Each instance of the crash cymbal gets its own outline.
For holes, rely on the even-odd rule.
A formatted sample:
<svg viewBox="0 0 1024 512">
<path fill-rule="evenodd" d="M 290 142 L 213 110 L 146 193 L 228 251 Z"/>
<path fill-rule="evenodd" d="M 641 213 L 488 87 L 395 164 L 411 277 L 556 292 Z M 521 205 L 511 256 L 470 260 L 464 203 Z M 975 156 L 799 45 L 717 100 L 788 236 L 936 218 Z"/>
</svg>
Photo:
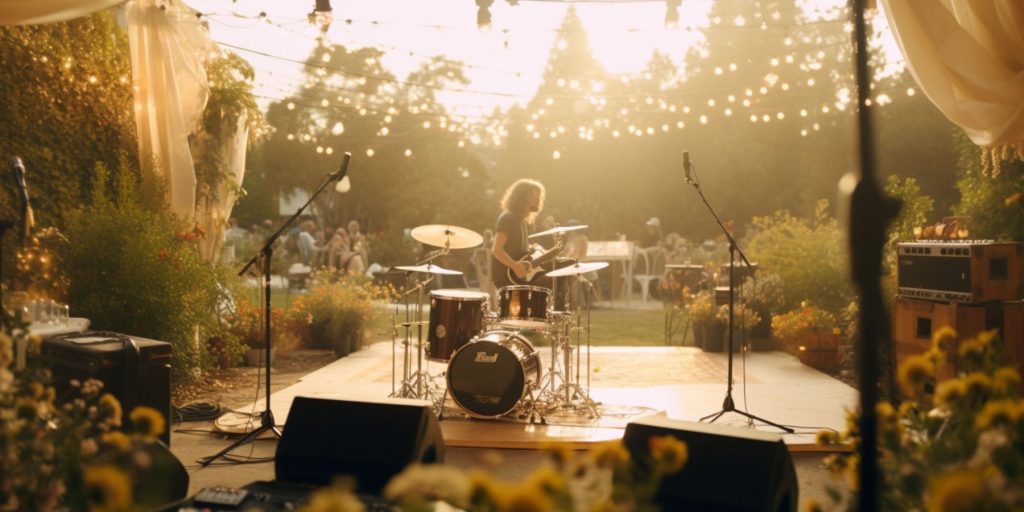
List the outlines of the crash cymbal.
<svg viewBox="0 0 1024 512">
<path fill-rule="evenodd" d="M 424 225 L 412 229 L 410 234 L 416 240 L 425 244 L 437 247 L 447 247 L 451 249 L 460 249 L 476 247 L 482 243 L 483 237 L 479 234 L 471 230 L 457 226 L 447 225 Z"/>
<path fill-rule="evenodd" d="M 405 271 L 445 275 L 459 275 L 464 274 L 460 271 L 448 269 L 429 263 L 424 265 L 408 266 L 397 266 L 393 268 Z"/>
<path fill-rule="evenodd" d="M 559 277 L 575 275 L 580 275 L 599 270 L 608 267 L 610 263 L 606 262 L 597 261 L 595 262 L 588 262 L 578 263 L 547 272 L 545 275 L 549 277 Z"/>
<path fill-rule="evenodd" d="M 587 228 L 589 225 L 575 225 L 573 226 L 560 226 L 536 233 L 528 236 L 528 238 L 533 238 L 573 231 Z"/>
</svg>

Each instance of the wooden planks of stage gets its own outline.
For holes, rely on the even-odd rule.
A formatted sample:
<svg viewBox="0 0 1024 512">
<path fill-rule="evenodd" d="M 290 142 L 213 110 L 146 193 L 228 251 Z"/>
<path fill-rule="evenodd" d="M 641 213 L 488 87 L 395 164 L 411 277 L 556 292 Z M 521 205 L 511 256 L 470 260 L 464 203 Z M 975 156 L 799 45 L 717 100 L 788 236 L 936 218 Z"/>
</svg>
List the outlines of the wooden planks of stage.
<svg viewBox="0 0 1024 512">
<path fill-rule="evenodd" d="M 692 347 L 596 347 L 590 350 L 589 382 L 585 352 L 580 359 L 580 383 L 599 404 L 600 417 L 592 419 L 578 412 L 556 412 L 545 416 L 545 424 L 523 420 L 486 420 L 470 418 L 449 399 L 440 425 L 447 446 L 533 450 L 549 442 L 563 442 L 582 449 L 599 442 L 621 438 L 626 423 L 649 414 L 663 414 L 674 419 L 693 421 L 722 410 L 727 390 L 727 359 L 724 353 L 707 353 Z M 791 451 L 819 451 L 813 440 L 818 429 L 844 430 L 846 411 L 856 408 L 858 395 L 855 389 L 812 368 L 802 365 L 796 358 L 782 352 L 753 352 L 735 355 L 733 399 L 737 408 L 766 420 L 794 428 L 796 433 L 783 436 Z M 401 383 L 403 353 L 389 341 L 375 343 L 307 375 L 297 383 L 270 396 L 274 417 L 283 424 L 293 399 L 298 396 L 355 400 L 384 401 Z M 247 414 L 229 413 L 216 421 L 215 428 L 228 433 L 243 433 L 260 422 Z M 424 361 L 423 368 L 438 384 L 443 384 L 446 364 Z M 746 418 L 736 413 L 726 413 L 715 423 L 740 427 L 751 427 Z M 544 371 L 549 367 L 551 356 L 549 347 L 536 347 Z M 237 410 L 260 412 L 266 400 L 261 397 L 248 407 Z M 758 422 L 752 427 L 765 432 L 781 432 L 775 428 Z"/>
</svg>

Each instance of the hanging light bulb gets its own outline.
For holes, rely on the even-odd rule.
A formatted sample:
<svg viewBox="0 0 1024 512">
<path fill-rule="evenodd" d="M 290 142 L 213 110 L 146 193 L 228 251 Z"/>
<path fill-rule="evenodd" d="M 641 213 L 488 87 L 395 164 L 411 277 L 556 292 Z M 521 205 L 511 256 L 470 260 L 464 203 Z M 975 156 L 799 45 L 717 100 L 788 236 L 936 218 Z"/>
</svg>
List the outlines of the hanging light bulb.
<svg viewBox="0 0 1024 512">
<path fill-rule="evenodd" d="M 317 26 L 320 30 L 322 34 L 326 34 L 333 20 L 332 8 L 329 0 L 316 0 L 314 10 L 309 15 L 309 22 Z"/>
<path fill-rule="evenodd" d="M 477 23 L 478 29 L 483 35 L 489 32 L 492 26 L 492 19 L 489 9 L 493 3 L 493 0 L 475 0 L 478 7 L 477 16 Z"/>
<path fill-rule="evenodd" d="M 664 20 L 664 25 L 667 30 L 673 30 L 678 27 L 679 19 L 679 14 L 678 9 L 681 3 L 681 0 L 666 0 L 666 12 Z"/>
</svg>

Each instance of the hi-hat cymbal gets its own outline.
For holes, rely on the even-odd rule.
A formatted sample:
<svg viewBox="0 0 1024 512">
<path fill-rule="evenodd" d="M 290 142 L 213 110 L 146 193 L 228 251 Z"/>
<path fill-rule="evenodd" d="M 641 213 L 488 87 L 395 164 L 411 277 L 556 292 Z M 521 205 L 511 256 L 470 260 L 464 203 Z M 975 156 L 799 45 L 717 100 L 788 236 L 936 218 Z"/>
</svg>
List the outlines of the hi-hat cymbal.
<svg viewBox="0 0 1024 512">
<path fill-rule="evenodd" d="M 393 268 L 405 271 L 445 275 L 459 275 L 464 274 L 460 271 L 448 269 L 429 263 L 424 265 L 408 266 L 397 266 Z"/>
<path fill-rule="evenodd" d="M 575 275 L 580 275 L 599 270 L 609 266 L 609 262 L 594 261 L 596 262 L 588 262 L 578 263 L 547 272 L 545 275 L 549 277 L 559 277 Z"/>
<path fill-rule="evenodd" d="M 479 234 L 471 230 L 457 226 L 447 225 L 424 225 L 412 229 L 410 234 L 416 240 L 422 243 L 433 246 L 442 248 L 447 247 L 451 249 L 460 249 L 476 247 L 482 243 L 483 237 Z"/>
<path fill-rule="evenodd" d="M 587 228 L 589 225 L 575 225 L 573 226 L 560 226 L 536 233 L 528 236 L 528 238 L 533 238 L 573 231 Z"/>
</svg>

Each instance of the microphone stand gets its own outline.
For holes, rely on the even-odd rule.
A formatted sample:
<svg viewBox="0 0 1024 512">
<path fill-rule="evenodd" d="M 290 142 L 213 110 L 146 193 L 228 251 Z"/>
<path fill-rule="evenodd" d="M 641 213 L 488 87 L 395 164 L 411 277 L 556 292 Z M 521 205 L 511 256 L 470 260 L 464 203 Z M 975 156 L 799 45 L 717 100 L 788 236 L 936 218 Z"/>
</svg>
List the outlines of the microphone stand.
<svg viewBox="0 0 1024 512">
<path fill-rule="evenodd" d="M 264 357 L 265 383 L 265 410 L 260 413 L 261 425 L 215 455 L 199 459 L 198 461 L 204 468 L 215 460 L 224 456 L 238 447 L 254 441 L 266 431 L 272 432 L 278 439 L 283 434 L 276 424 L 271 407 L 271 357 L 272 353 L 271 334 L 271 264 L 274 243 L 279 239 L 283 232 L 299 218 L 305 210 L 323 191 L 328 185 L 343 178 L 346 174 L 350 155 L 346 153 L 341 169 L 337 172 L 328 174 L 313 195 L 274 233 L 268 237 L 261 248 L 248 262 L 238 274 L 242 276 L 259 261 L 262 261 L 262 269 L 264 285 L 264 301 L 262 307 L 262 313 L 265 350 Z"/>
<path fill-rule="evenodd" d="M 6 219 L 0 219 L 0 327 L 6 326 L 8 320 L 7 317 L 7 312 L 3 308 L 4 291 L 3 284 L 3 260 L 2 256 L 3 252 L 2 247 L 2 240 L 6 230 L 14 227 L 14 222 Z"/>
<path fill-rule="evenodd" d="M 733 383 L 734 304 L 734 292 L 735 256 L 738 255 L 748 268 L 753 267 L 739 247 L 737 243 L 707 200 L 698 181 L 690 178 L 687 171 L 687 181 L 695 190 L 711 214 L 729 242 L 729 314 L 727 358 L 728 362 L 727 388 L 721 411 L 700 418 L 701 423 L 706 420 L 710 423 L 715 421 L 727 412 L 734 412 L 752 420 L 756 420 L 780 429 L 788 433 L 794 433 L 793 429 L 781 425 L 756 416 L 736 408 L 732 397 Z M 689 164 L 688 157 L 686 163 Z"/>
</svg>

